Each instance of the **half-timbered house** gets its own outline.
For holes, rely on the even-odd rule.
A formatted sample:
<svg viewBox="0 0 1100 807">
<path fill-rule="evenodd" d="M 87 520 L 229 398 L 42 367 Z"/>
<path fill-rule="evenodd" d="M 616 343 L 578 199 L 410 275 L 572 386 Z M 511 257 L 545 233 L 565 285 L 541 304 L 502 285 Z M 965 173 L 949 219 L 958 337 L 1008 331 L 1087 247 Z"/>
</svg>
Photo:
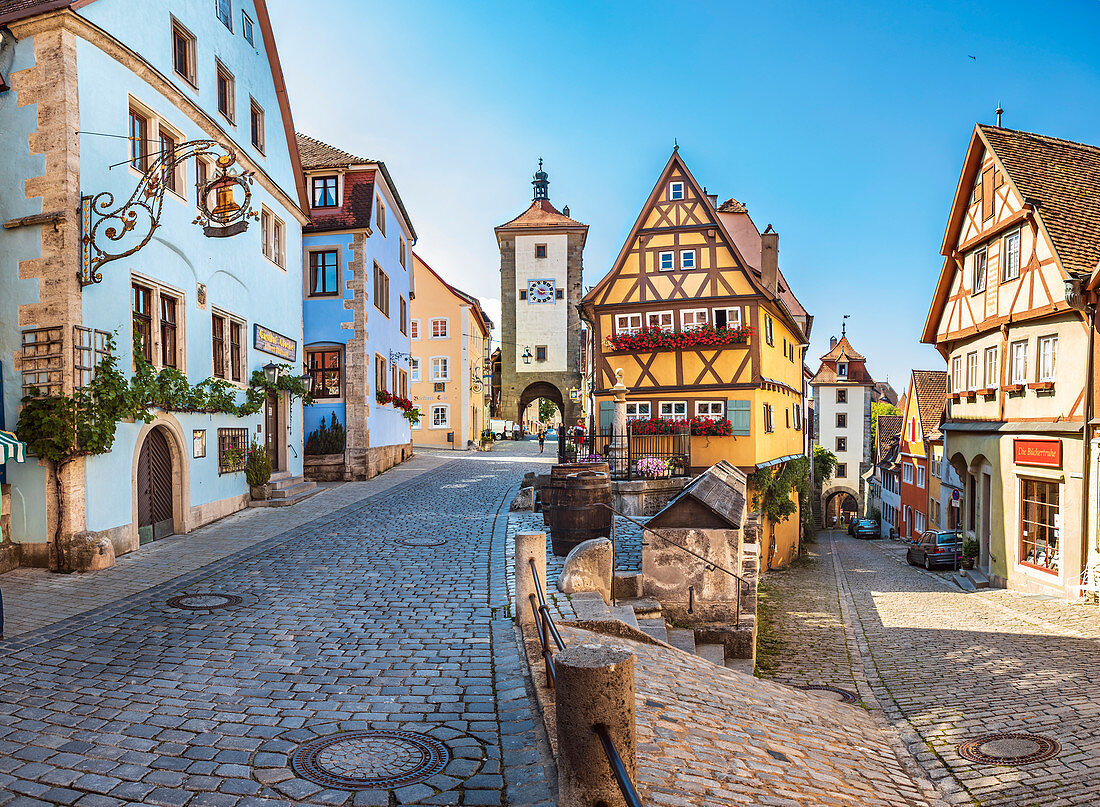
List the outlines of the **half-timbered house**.
<svg viewBox="0 0 1100 807">
<path fill-rule="evenodd" d="M 593 364 L 592 395 L 597 428 L 605 431 L 611 427 L 616 370 L 621 369 L 627 388 L 627 419 L 729 421 L 731 436 L 697 436 L 691 438 L 691 465 L 698 470 L 724 458 L 750 473 L 803 455 L 803 358 L 812 319 L 803 309 L 778 268 L 778 234 L 769 226 L 761 235 L 744 206 L 732 199 L 720 206 L 696 181 L 677 150 L 671 155 L 610 271 L 581 301 L 582 318 L 590 325 Z M 764 525 L 763 558 L 771 566 L 784 565 L 797 553 L 799 516 L 795 514 L 782 523 Z"/>
<path fill-rule="evenodd" d="M 1074 597 L 1090 562 L 1095 563 L 1096 547 L 1087 539 L 1087 513 L 1082 482 L 1086 444 L 1082 437 L 1086 411 L 1087 314 L 1072 307 L 1066 293 L 1067 279 L 1094 271 L 1100 258 L 1100 207 L 1095 178 L 1100 175 L 1100 148 L 994 126 L 978 125 L 973 131 L 942 244 L 944 263 L 923 333 L 923 342 L 934 344 L 948 362 L 948 412 L 944 423 L 945 456 L 963 480 L 962 522 L 965 532 L 980 542 L 979 566 L 993 581 L 1015 589 Z"/>
</svg>

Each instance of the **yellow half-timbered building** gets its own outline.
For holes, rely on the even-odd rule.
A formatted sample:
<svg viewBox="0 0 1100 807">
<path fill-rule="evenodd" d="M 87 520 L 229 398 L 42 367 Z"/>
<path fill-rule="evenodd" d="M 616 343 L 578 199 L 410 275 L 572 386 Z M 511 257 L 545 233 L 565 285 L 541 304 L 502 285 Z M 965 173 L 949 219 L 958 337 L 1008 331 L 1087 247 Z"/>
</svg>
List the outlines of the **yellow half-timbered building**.
<svg viewBox="0 0 1100 807">
<path fill-rule="evenodd" d="M 621 369 L 627 389 L 627 419 L 730 420 L 732 435 L 691 437 L 691 466 L 697 471 L 723 458 L 750 473 L 761 467 L 773 467 L 804 454 L 803 428 L 804 398 L 803 359 L 812 320 L 794 295 L 778 267 L 778 235 L 770 226 L 761 234 L 743 205 L 731 199 L 720 206 L 696 181 L 676 149 L 670 157 L 609 273 L 582 298 L 581 311 L 591 333 L 593 426 L 604 432 L 611 427 L 616 370 Z M 784 565 L 798 553 L 799 517 L 796 513 L 783 523 L 764 525 L 763 559 L 770 566 Z"/>
</svg>

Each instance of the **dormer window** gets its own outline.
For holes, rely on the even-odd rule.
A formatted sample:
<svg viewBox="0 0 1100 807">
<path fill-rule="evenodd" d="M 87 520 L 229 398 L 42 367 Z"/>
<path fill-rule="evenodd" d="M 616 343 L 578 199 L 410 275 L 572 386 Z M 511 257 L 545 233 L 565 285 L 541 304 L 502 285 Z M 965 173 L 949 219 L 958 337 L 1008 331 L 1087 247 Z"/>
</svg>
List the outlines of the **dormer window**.
<svg viewBox="0 0 1100 807">
<path fill-rule="evenodd" d="M 672 201 L 683 200 L 685 197 L 685 186 L 684 182 L 671 182 L 669 188 L 669 199 Z"/>
<path fill-rule="evenodd" d="M 848 364 L 845 362 L 838 362 L 837 367 L 837 374 L 838 378 L 848 378 Z"/>
<path fill-rule="evenodd" d="M 313 177 L 313 207 L 335 207 L 338 203 L 338 178 L 335 176 Z"/>
</svg>

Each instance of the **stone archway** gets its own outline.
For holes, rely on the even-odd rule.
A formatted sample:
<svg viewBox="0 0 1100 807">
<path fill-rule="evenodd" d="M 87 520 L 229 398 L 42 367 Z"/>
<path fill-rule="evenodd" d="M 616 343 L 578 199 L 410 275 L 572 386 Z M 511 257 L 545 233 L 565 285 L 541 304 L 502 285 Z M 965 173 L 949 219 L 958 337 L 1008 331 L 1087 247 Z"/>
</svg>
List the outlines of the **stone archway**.
<svg viewBox="0 0 1100 807">
<path fill-rule="evenodd" d="M 562 417 L 563 428 L 572 425 L 572 403 L 556 385 L 543 381 L 539 381 L 530 384 L 525 388 L 519 397 L 515 421 L 520 423 L 523 413 L 530 404 L 540 398 L 547 398 L 557 405 Z M 566 407 L 567 400 L 571 406 Z"/>
<path fill-rule="evenodd" d="M 858 499 L 854 491 L 846 488 L 835 488 L 825 494 L 825 501 L 823 509 L 823 519 L 825 528 L 831 528 L 834 522 L 838 528 L 845 526 L 851 519 L 859 517 Z"/>
</svg>

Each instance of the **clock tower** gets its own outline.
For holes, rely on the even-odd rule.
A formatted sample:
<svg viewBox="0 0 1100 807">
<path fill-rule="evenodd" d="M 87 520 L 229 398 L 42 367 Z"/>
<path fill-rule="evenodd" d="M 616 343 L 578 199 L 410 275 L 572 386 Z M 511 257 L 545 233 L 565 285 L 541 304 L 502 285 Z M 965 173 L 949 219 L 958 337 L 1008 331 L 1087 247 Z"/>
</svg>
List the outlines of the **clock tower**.
<svg viewBox="0 0 1100 807">
<path fill-rule="evenodd" d="M 577 306 L 582 296 L 582 255 L 589 227 L 569 217 L 567 208 L 560 212 L 549 202 L 549 179 L 540 159 L 538 171 L 533 175 L 533 201 L 522 214 L 495 229 L 501 257 L 502 338 L 500 406 L 494 416 L 518 422 L 525 407 L 538 398 L 547 398 L 559 405 L 565 425 L 573 425 L 583 415 L 578 403 L 570 400 L 569 390 L 581 388 L 580 318 Z"/>
</svg>

